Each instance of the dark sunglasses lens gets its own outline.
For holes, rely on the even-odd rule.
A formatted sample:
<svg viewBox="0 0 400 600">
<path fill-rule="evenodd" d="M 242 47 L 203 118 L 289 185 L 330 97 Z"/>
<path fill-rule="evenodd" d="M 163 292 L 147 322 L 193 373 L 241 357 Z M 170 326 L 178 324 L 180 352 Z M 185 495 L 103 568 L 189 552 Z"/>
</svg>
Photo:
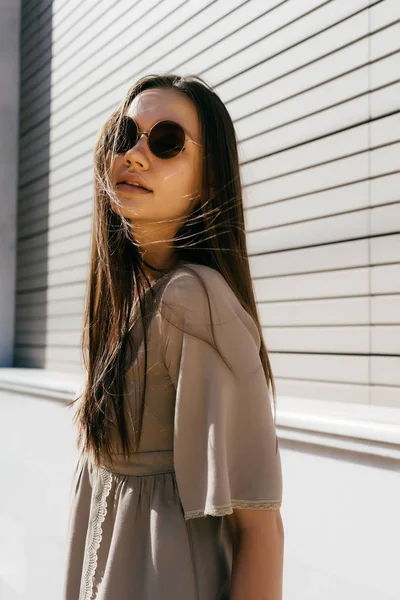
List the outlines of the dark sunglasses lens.
<svg viewBox="0 0 400 600">
<path fill-rule="evenodd" d="M 117 153 L 125 153 L 136 143 L 137 129 L 135 122 L 129 118 L 123 117 L 120 123 L 117 131 L 115 126 L 110 128 L 105 137 L 105 145 L 107 150 L 111 150 Z"/>
<path fill-rule="evenodd" d="M 151 131 L 149 138 L 149 145 L 151 150 L 157 157 L 165 159 L 177 156 L 183 149 L 185 142 L 185 133 L 183 129 L 179 124 L 169 121 L 164 121 L 155 125 Z"/>
</svg>

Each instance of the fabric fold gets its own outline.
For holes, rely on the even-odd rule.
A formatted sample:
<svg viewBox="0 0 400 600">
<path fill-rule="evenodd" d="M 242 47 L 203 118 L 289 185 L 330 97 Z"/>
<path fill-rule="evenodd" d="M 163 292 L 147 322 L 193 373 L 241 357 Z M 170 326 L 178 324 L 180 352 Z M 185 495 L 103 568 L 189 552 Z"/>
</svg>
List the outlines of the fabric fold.
<svg viewBox="0 0 400 600">
<path fill-rule="evenodd" d="M 174 465 L 179 492 L 186 519 L 207 515 L 220 516 L 232 513 L 234 508 L 278 509 L 281 505 L 282 493 L 281 460 L 273 420 L 270 394 L 259 354 L 260 340 L 257 327 L 223 277 L 216 271 L 207 270 L 205 279 L 210 301 L 210 306 L 202 285 L 192 273 L 183 271 L 169 283 L 165 290 L 161 307 L 163 318 L 164 360 L 176 389 L 174 432 Z M 213 344 L 211 323 L 214 324 L 216 349 Z"/>
</svg>

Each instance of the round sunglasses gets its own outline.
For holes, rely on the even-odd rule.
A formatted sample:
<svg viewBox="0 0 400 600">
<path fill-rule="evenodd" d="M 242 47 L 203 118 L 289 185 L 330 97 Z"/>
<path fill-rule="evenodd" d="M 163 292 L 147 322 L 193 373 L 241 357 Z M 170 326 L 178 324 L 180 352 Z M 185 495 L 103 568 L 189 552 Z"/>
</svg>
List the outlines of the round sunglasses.
<svg viewBox="0 0 400 600">
<path fill-rule="evenodd" d="M 137 124 L 132 118 L 123 116 L 115 137 L 114 130 L 110 130 L 105 137 L 105 145 L 107 150 L 113 151 L 118 154 L 125 153 L 137 144 L 142 134 L 148 137 L 149 150 L 157 157 L 163 159 L 169 159 L 177 156 L 184 150 L 186 140 L 200 146 L 202 145 L 187 137 L 186 133 L 182 126 L 173 121 L 167 120 L 163 120 L 154 124 L 148 132 L 139 130 Z"/>
</svg>

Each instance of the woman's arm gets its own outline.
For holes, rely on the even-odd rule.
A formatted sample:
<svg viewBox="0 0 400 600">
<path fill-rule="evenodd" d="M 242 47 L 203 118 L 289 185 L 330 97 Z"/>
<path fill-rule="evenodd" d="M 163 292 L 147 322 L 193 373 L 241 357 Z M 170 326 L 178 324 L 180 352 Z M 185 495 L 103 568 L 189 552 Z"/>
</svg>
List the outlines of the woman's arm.
<svg viewBox="0 0 400 600">
<path fill-rule="evenodd" d="M 227 516 L 234 535 L 234 550 L 230 600 L 282 600 L 283 559 L 284 551 L 284 530 L 280 510 L 235 509 L 233 514 Z"/>
</svg>

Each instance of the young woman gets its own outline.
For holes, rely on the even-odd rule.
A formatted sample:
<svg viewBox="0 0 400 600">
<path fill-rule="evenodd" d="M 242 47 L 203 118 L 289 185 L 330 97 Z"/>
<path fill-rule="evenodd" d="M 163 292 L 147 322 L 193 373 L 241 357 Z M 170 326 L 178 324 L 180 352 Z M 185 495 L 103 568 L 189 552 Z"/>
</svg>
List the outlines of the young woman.
<svg viewBox="0 0 400 600">
<path fill-rule="evenodd" d="M 64 599 L 73 600 L 281 600 L 284 536 L 281 516 L 282 480 L 280 456 L 270 398 L 275 398 L 274 382 L 256 307 L 247 254 L 236 136 L 227 108 L 201 78 L 151 75 L 138 80 L 98 134 L 95 152 L 95 194 L 91 264 L 82 343 L 87 377 L 75 416 L 78 425 L 80 454 L 72 486 Z"/>
</svg>

